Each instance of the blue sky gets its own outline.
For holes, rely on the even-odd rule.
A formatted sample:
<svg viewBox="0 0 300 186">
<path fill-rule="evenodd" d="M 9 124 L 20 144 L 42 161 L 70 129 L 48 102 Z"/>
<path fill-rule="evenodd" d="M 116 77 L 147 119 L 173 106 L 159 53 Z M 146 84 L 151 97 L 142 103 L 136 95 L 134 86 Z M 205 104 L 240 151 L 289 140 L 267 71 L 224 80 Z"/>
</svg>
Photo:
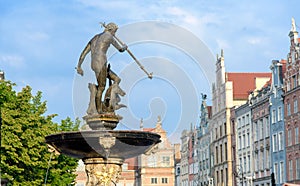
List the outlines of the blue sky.
<svg viewBox="0 0 300 186">
<path fill-rule="evenodd" d="M 119 54 L 111 47 L 110 54 L 110 60 L 112 67 L 122 79 L 121 84 L 128 94 L 122 100 L 129 107 L 119 111 L 124 117 L 119 128 L 138 128 L 140 118 L 143 118 L 145 127 L 153 127 L 158 115 L 162 115 L 164 125 L 172 138 L 177 139 L 182 129 L 189 128 L 190 123 L 197 124 L 199 120 L 199 111 L 201 100 L 200 92 L 208 94 L 208 102 L 211 102 L 211 81 L 215 63 L 213 58 L 224 48 L 226 71 L 237 72 L 269 72 L 269 67 L 272 59 L 285 59 L 289 49 L 289 39 L 288 34 L 291 27 L 291 17 L 295 18 L 296 24 L 300 22 L 299 4 L 297 0 L 284 1 L 272 0 L 235 1 L 231 0 L 221 1 L 214 0 L 206 1 L 179 1 L 174 0 L 154 1 L 139 1 L 53 0 L 46 1 L 30 0 L 20 1 L 0 1 L 0 70 L 5 71 L 6 79 L 17 82 L 17 91 L 26 85 L 30 85 L 35 93 L 38 89 L 43 92 L 43 99 L 47 100 L 49 114 L 58 113 L 57 121 L 66 117 L 83 117 L 86 105 L 87 89 L 86 82 L 90 82 L 93 77 L 87 74 L 84 78 L 77 75 L 74 68 L 77 63 L 79 55 L 89 40 L 96 34 L 103 30 L 98 23 L 103 22 L 114 22 L 118 24 L 120 29 L 117 33 L 121 40 L 125 41 L 131 50 L 150 71 L 157 75 L 153 80 L 147 79 L 128 54 Z M 169 26 L 176 29 L 167 34 L 162 31 L 163 26 Z M 160 27 L 155 25 L 147 30 L 139 29 L 141 25 L 148 26 L 154 23 L 160 23 Z M 88 71 L 89 57 L 85 62 L 85 70 Z M 203 56 L 211 56 L 203 61 Z M 83 101 L 78 101 L 79 97 L 84 97 Z M 136 73 L 136 77 L 129 76 Z M 298 24 L 296 29 L 300 30 Z"/>
</svg>

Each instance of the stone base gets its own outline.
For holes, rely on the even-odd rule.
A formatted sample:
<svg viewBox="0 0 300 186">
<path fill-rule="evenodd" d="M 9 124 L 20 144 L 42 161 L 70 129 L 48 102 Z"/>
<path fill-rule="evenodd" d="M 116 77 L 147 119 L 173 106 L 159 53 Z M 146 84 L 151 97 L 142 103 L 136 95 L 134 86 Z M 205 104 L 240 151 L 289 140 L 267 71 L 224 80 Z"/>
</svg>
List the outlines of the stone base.
<svg viewBox="0 0 300 186">
<path fill-rule="evenodd" d="M 83 117 L 83 118 L 92 130 L 112 130 L 116 127 L 119 122 L 119 121 L 121 118 L 113 113 L 105 113 L 103 114 L 88 115 Z"/>
<path fill-rule="evenodd" d="M 84 165 L 85 163 L 85 168 L 87 176 L 87 181 L 86 186 L 115 186 L 119 180 L 119 177 L 121 173 L 122 169 L 122 165 L 124 161 L 123 159 L 113 158 L 104 159 L 102 158 L 85 158 L 87 159 L 83 159 Z"/>
</svg>

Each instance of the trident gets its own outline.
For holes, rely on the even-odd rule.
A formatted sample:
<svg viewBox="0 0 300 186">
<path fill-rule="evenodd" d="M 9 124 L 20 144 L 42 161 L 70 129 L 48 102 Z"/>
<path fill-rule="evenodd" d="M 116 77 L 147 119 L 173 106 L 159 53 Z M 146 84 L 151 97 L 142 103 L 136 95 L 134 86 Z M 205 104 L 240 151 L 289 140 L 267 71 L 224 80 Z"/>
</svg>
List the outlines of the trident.
<svg viewBox="0 0 300 186">
<path fill-rule="evenodd" d="M 138 65 L 147 75 L 149 79 L 152 79 L 153 75 L 153 72 L 149 73 L 148 73 L 144 67 L 139 61 L 133 54 L 129 49 L 127 46 L 126 50 L 128 53 L 134 60 Z M 126 44 L 122 42 L 119 38 L 114 35 L 113 36 L 120 44 L 124 46 Z M 105 29 L 106 28 L 106 24 L 101 22 L 100 21 L 101 27 L 102 25 Z"/>
</svg>

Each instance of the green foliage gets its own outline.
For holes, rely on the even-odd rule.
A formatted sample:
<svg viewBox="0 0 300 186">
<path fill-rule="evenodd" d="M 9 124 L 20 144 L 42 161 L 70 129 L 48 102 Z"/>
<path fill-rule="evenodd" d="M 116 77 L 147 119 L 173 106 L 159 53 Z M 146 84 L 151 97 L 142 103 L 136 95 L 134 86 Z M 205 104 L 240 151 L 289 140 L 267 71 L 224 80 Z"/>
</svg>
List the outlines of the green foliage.
<svg viewBox="0 0 300 186">
<path fill-rule="evenodd" d="M 74 124 L 69 117 L 62 121 L 60 126 L 51 120 L 57 115 L 50 115 L 44 116 L 47 109 L 45 101 L 41 101 L 42 93 L 38 92 L 34 97 L 31 92 L 31 87 L 27 86 L 23 88 L 20 92 L 16 93 L 13 89 L 14 84 L 6 81 L 0 81 L 0 112 L 2 120 L 1 125 L 1 163 L 0 165 L 2 178 L 7 178 L 10 180 L 9 185 L 36 186 L 43 186 L 50 157 L 52 157 L 50 167 L 47 185 L 71 185 L 74 183 L 75 177 L 74 173 L 77 166 L 77 160 L 63 155 L 51 155 L 45 142 L 45 136 L 62 131 L 71 131 L 78 130 L 79 122 L 78 118 Z"/>
</svg>

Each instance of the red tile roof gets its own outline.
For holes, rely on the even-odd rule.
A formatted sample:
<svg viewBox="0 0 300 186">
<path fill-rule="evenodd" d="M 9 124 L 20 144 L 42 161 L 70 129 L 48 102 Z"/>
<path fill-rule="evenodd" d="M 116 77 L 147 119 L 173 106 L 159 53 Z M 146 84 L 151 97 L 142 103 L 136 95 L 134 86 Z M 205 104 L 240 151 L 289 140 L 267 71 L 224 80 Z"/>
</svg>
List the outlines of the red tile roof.
<svg viewBox="0 0 300 186">
<path fill-rule="evenodd" d="M 233 99 L 236 100 L 244 100 L 248 98 L 249 93 L 255 89 L 256 87 L 256 86 L 255 82 L 256 78 L 261 77 L 272 78 L 272 74 L 270 73 L 226 73 L 227 77 L 227 81 L 232 81 L 233 83 Z"/>
<path fill-rule="evenodd" d="M 300 38 L 298 38 L 298 42 L 300 43 Z"/>
</svg>

